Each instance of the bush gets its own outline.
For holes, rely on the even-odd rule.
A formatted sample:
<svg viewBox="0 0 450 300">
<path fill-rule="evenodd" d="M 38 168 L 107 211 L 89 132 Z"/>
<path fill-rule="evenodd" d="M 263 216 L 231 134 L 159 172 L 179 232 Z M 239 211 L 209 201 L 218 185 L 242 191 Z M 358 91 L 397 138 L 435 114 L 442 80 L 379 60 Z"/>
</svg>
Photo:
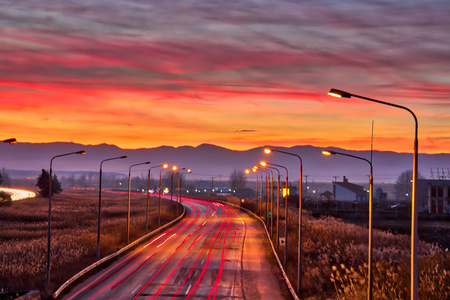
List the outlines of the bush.
<svg viewBox="0 0 450 300">
<path fill-rule="evenodd" d="M 0 205 L 10 205 L 12 201 L 11 195 L 3 191 L 0 191 Z"/>
</svg>

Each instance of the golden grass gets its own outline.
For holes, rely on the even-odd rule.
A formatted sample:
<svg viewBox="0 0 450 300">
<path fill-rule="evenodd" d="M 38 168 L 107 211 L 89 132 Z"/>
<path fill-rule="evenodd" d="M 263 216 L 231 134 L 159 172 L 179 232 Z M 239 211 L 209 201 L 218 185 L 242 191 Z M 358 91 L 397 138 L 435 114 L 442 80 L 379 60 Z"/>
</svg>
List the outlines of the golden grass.
<svg viewBox="0 0 450 300">
<path fill-rule="evenodd" d="M 313 218 L 311 212 L 304 210 L 303 215 L 302 260 L 302 299 L 367 299 L 367 281 L 368 231 L 367 227 L 346 223 L 341 220 L 331 217 Z M 406 299 L 410 297 L 410 237 L 406 235 L 395 235 L 389 232 L 373 229 L 373 299 Z M 450 254 L 435 245 L 420 241 L 419 248 L 419 299 L 450 299 Z M 291 282 L 295 285 L 297 278 L 298 213 L 298 209 L 289 209 L 288 218 L 288 263 L 286 271 Z M 280 209 L 280 237 L 284 237 L 284 208 Z M 256 209 L 256 199 L 246 199 L 244 206 Z M 279 248 L 278 254 L 282 262 L 284 258 L 284 248 Z M 263 205 L 263 215 L 265 215 L 265 205 Z M 276 221 L 276 208 L 274 215 Z"/>
<path fill-rule="evenodd" d="M 35 198 L 11 203 L 10 207 L 0 207 L 0 239 L 2 243 L 0 249 L 0 290 L 22 290 L 37 289 L 44 291 L 45 287 L 48 219 L 48 198 Z M 96 260 L 98 207 L 98 192 L 93 190 L 65 189 L 63 193 L 56 195 L 52 197 L 52 215 L 51 290 L 55 289 L 72 276 Z M 102 192 L 102 200 L 101 257 L 109 255 L 126 244 L 126 222 L 128 207 L 127 193 L 114 193 Z M 130 243 L 145 234 L 145 224 L 146 194 L 133 194 L 131 198 Z M 149 232 L 157 228 L 158 215 L 157 210 L 158 198 L 153 196 L 150 200 L 149 227 Z M 175 216 L 170 213 L 169 201 L 162 199 L 161 221 L 162 225 L 170 221 Z"/>
</svg>

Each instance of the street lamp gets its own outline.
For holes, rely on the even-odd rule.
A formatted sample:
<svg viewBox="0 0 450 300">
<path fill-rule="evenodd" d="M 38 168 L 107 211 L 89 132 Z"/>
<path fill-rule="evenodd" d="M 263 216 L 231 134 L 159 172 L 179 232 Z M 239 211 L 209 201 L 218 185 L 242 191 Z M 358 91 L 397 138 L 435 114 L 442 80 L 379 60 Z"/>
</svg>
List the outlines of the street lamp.
<svg viewBox="0 0 450 300">
<path fill-rule="evenodd" d="M 286 172 L 286 181 L 285 206 L 285 239 L 284 258 L 284 267 L 286 267 L 287 263 L 287 253 L 288 233 L 288 169 L 285 167 L 284 166 L 268 162 L 263 162 L 268 165 L 272 165 L 278 167 L 284 168 Z"/>
<path fill-rule="evenodd" d="M 145 234 L 149 233 L 148 232 L 148 219 L 149 207 L 150 189 L 150 179 L 151 169 L 156 168 L 167 168 L 168 165 L 166 164 L 161 164 L 163 165 L 153 166 L 155 167 L 150 167 L 148 171 L 148 179 L 147 196 L 147 200 L 146 217 L 146 225 Z"/>
<path fill-rule="evenodd" d="M 123 159 L 128 157 L 126 156 L 119 156 L 121 157 L 116 157 L 103 160 L 100 164 L 99 181 L 99 200 L 98 219 L 98 230 L 97 243 L 97 247 L 96 260 L 99 260 L 100 254 L 100 236 L 101 216 L 101 203 L 102 183 L 102 164 L 106 161 L 114 160 L 119 159 Z"/>
<path fill-rule="evenodd" d="M 160 218 L 161 220 L 161 183 L 162 179 L 161 174 L 163 170 L 168 168 L 168 164 L 164 164 L 162 167 L 161 171 L 160 169 L 159 183 L 158 198 L 159 202 L 158 207 L 158 227 L 162 226 L 161 225 Z"/>
<path fill-rule="evenodd" d="M 341 155 L 346 156 L 365 161 L 370 165 L 370 170 L 369 193 L 369 229 L 368 252 L 368 283 L 369 281 L 368 288 L 368 299 L 371 300 L 372 298 L 372 288 L 373 284 L 372 273 L 372 219 L 373 209 L 372 205 L 373 199 L 372 200 L 373 194 L 373 168 L 372 163 L 368 160 L 364 158 L 344 153 L 334 151 L 326 149 L 321 152 L 325 155 Z"/>
<path fill-rule="evenodd" d="M 263 215 L 262 209 L 263 205 L 263 174 L 261 174 L 260 181 L 260 197 L 258 206 L 259 208 L 259 216 L 262 217 Z M 266 175 L 267 177 L 267 173 L 261 170 L 260 170 L 258 166 L 254 166 L 252 169 L 252 171 L 256 173 L 257 172 L 264 172 Z"/>
<path fill-rule="evenodd" d="M 177 180 L 176 185 L 176 216 L 178 216 L 179 208 L 178 210 L 179 196 L 179 174 L 181 171 L 185 171 L 187 169 L 185 168 L 181 168 L 180 170 L 176 172 L 176 182 Z"/>
<path fill-rule="evenodd" d="M 131 213 L 130 208 L 131 196 L 130 198 L 131 192 L 131 171 L 132 167 L 140 165 L 149 164 L 152 162 L 148 161 L 143 163 L 134 164 L 129 167 L 129 171 L 128 188 L 128 205 L 127 224 L 127 237 L 126 242 L 127 246 L 129 244 L 130 226 L 130 215 Z"/>
<path fill-rule="evenodd" d="M 273 205 L 271 206 L 270 202 L 273 202 L 273 171 L 269 168 L 267 168 L 266 162 L 261 161 L 260 164 L 261 166 L 266 167 L 266 171 L 269 172 L 267 190 L 266 212 L 267 220 L 267 227 L 269 227 L 269 217 L 272 218 L 272 211 Z M 273 236 L 272 231 L 272 227 L 271 230 L 271 237 Z M 270 209 L 270 214 L 269 212 Z"/>
<path fill-rule="evenodd" d="M 265 148 L 263 153 L 269 154 L 272 152 L 277 152 L 288 155 L 297 157 L 300 163 L 299 186 L 299 196 L 298 229 L 298 255 L 297 278 L 297 293 L 299 294 L 301 290 L 301 275 L 302 257 L 301 252 L 302 254 L 302 180 L 303 174 L 302 159 L 299 155 L 292 153 L 280 150 L 269 148 Z"/>
<path fill-rule="evenodd" d="M 182 175 L 184 172 L 185 174 L 188 173 L 188 174 L 192 172 L 192 170 L 190 169 L 182 168 L 177 174 L 177 180 L 178 188 L 179 200 L 181 204 L 182 202 L 182 187 L 181 189 L 182 183 L 182 176 L 179 176 L 181 174 Z M 179 179 L 178 180 L 178 175 L 179 177 Z"/>
<path fill-rule="evenodd" d="M 277 191 L 277 212 L 276 231 L 276 246 L 278 249 L 278 240 L 279 236 L 278 236 L 279 208 L 279 201 L 280 181 L 280 173 L 278 168 L 270 166 L 268 166 L 266 162 L 263 163 L 265 163 L 264 167 L 272 169 L 277 171 L 278 176 Z M 271 220 L 271 235 L 273 238 L 273 217 Z M 273 196 L 273 177 L 272 179 L 272 198 Z M 273 215 L 273 198 L 272 200 L 272 204 L 271 209 Z"/>
<path fill-rule="evenodd" d="M 46 281 L 46 285 L 47 291 L 49 291 L 50 277 L 50 259 L 51 253 L 50 255 L 51 249 L 51 210 L 52 188 L 52 164 L 54 159 L 59 157 L 71 155 L 76 154 L 84 155 L 85 151 L 83 149 L 82 151 L 72 152 L 55 156 L 51 158 L 50 162 L 49 179 L 49 193 L 48 197 L 49 201 L 48 224 L 48 233 L 47 254 L 47 260 Z"/>
<path fill-rule="evenodd" d="M 258 207 L 258 202 L 259 194 L 258 196 L 259 191 L 258 182 L 259 178 L 258 180 L 258 176 L 256 173 L 256 204 Z M 250 174 L 250 170 L 248 169 L 245 170 L 246 174 Z M 257 171 L 254 169 L 251 170 L 255 173 Z M 257 213 L 257 211 L 254 212 Z"/>
<path fill-rule="evenodd" d="M 170 198 L 172 204 L 173 198 L 173 175 L 176 170 L 177 172 L 178 167 L 177 169 L 177 166 L 173 166 L 172 168 L 171 181 L 171 190 L 170 188 L 171 196 Z M 178 216 L 178 211 L 177 214 Z"/>
<path fill-rule="evenodd" d="M 7 139 L 0 141 L 0 142 L 5 143 L 13 144 L 17 143 L 17 140 L 14 138 L 9 138 L 11 139 Z"/>
<path fill-rule="evenodd" d="M 419 241 L 418 236 L 418 219 L 416 195 L 416 187 L 418 172 L 418 121 L 413 111 L 406 107 L 399 105 L 366 97 L 353 94 L 336 89 L 331 89 L 328 94 L 329 96 L 348 98 L 354 97 L 398 108 L 408 111 L 413 116 L 415 124 L 414 150 L 413 161 L 413 171 L 412 194 L 412 207 L 411 230 L 411 300 L 418 300 L 418 245 Z"/>
</svg>

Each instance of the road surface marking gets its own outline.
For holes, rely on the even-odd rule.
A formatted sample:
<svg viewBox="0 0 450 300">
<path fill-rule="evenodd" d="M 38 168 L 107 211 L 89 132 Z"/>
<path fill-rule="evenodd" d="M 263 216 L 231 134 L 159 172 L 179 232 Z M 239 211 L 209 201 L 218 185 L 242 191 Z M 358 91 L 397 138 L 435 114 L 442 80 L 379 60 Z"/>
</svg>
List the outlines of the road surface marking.
<svg viewBox="0 0 450 300">
<path fill-rule="evenodd" d="M 141 284 L 135 288 L 131 293 L 132 295 L 135 294 L 138 289 L 143 285 Z"/>
<path fill-rule="evenodd" d="M 190 285 L 189 286 L 186 292 L 185 293 L 186 296 L 189 292 L 192 286 L 192 284 Z"/>
</svg>

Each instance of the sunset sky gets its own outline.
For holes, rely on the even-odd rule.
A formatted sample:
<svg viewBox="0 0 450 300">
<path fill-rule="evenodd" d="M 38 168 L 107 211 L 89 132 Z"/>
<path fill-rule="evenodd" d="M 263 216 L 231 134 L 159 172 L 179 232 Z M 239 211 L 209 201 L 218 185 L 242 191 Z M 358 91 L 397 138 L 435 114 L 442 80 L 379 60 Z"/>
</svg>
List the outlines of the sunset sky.
<svg viewBox="0 0 450 300">
<path fill-rule="evenodd" d="M 406 111 L 353 98 L 341 100 L 327 96 L 328 89 L 333 88 L 409 107 L 419 118 L 419 152 L 424 153 L 450 153 L 450 1 L 356 1 L 200 1 L 88 0 L 78 1 L 8 1 L 0 0 L 0 139 L 14 137 L 23 142 L 44 142 L 63 141 L 90 144 L 109 143 L 124 148 L 148 148 L 163 145 L 177 146 L 210 143 L 237 150 L 243 150 L 263 145 L 286 146 L 300 145 L 329 146 L 358 150 L 370 149 L 371 125 L 374 120 L 374 149 L 402 152 L 413 152 L 414 120 Z"/>
</svg>

